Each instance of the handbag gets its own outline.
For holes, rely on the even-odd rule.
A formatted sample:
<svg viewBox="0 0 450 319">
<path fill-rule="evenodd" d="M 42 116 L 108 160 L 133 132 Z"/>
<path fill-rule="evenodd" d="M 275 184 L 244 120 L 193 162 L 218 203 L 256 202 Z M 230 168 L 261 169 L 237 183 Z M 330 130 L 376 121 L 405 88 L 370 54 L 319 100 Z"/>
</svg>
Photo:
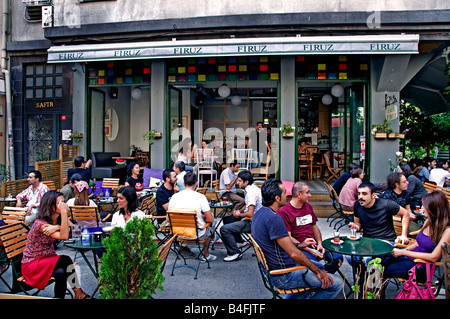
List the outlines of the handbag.
<svg viewBox="0 0 450 319">
<path fill-rule="evenodd" d="M 409 270 L 409 278 L 405 283 L 404 281 L 403 287 L 399 294 L 394 299 L 435 299 L 434 291 L 435 289 L 431 287 L 432 279 L 435 269 L 435 264 L 433 263 L 431 264 L 427 262 L 426 265 L 426 273 L 427 279 L 422 289 L 417 285 L 416 276 L 416 269 L 420 267 L 421 263 L 417 264 Z"/>
</svg>

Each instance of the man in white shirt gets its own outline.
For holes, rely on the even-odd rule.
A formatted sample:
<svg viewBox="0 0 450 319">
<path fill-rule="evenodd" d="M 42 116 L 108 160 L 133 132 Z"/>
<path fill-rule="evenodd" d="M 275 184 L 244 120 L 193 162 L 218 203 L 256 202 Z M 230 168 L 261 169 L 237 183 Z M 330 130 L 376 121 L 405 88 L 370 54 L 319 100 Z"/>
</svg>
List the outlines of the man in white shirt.
<svg viewBox="0 0 450 319">
<path fill-rule="evenodd" d="M 220 189 L 225 191 L 220 193 L 220 196 L 226 196 L 228 200 L 232 201 L 234 205 L 234 210 L 241 210 L 245 206 L 245 202 L 244 198 L 237 193 L 236 188 L 236 184 L 238 177 L 236 173 L 240 170 L 240 163 L 238 163 L 236 159 L 230 163 L 228 168 L 223 171 L 220 176 Z"/>
<path fill-rule="evenodd" d="M 184 190 L 174 194 L 169 201 L 168 210 L 173 208 L 178 209 L 193 209 L 197 211 L 198 234 L 200 240 L 205 240 L 203 247 L 203 255 L 199 258 L 204 259 L 203 256 L 209 261 L 214 261 L 217 257 L 213 255 L 209 254 L 209 247 L 214 230 L 213 224 L 214 220 L 214 216 L 211 212 L 208 201 L 205 195 L 195 191 L 197 187 L 198 183 L 197 175 L 189 171 L 185 173 L 184 180 L 185 188 Z M 210 223 L 209 227 L 202 229 L 206 223 Z M 201 260 L 205 262 L 206 260 Z"/>
<path fill-rule="evenodd" d="M 444 187 L 446 186 L 446 181 L 450 179 L 450 173 L 448 170 L 449 167 L 448 160 L 444 160 L 440 159 L 438 162 L 437 167 L 432 169 L 430 172 L 429 181 L 435 182 L 437 186 Z"/>
<path fill-rule="evenodd" d="M 185 163 L 182 161 L 178 161 L 174 163 L 173 168 L 173 169 L 177 176 L 177 181 L 176 183 L 179 189 L 179 191 L 181 191 L 185 189 L 184 181 L 184 177 L 186 173 L 185 167 Z"/>
<path fill-rule="evenodd" d="M 16 207 L 22 207 L 22 200 L 27 200 L 26 208 L 27 206 L 27 215 L 25 219 L 25 223 L 31 226 L 36 219 L 41 198 L 45 193 L 49 191 L 48 186 L 41 182 L 42 178 L 41 172 L 36 170 L 32 170 L 29 174 L 27 180 L 29 184 L 28 188 L 21 192 L 16 196 Z"/>
<path fill-rule="evenodd" d="M 245 206 L 239 210 L 234 210 L 230 219 L 224 219 L 224 224 L 220 230 L 222 239 L 227 250 L 227 255 L 224 259 L 226 262 L 238 260 L 240 257 L 240 252 L 238 244 L 243 242 L 242 238 L 240 234 L 244 232 L 248 233 L 251 232 L 251 220 L 253 216 L 262 206 L 262 197 L 260 188 L 253 184 L 253 176 L 250 171 L 246 170 L 239 173 L 237 183 L 239 187 L 245 191 Z"/>
</svg>

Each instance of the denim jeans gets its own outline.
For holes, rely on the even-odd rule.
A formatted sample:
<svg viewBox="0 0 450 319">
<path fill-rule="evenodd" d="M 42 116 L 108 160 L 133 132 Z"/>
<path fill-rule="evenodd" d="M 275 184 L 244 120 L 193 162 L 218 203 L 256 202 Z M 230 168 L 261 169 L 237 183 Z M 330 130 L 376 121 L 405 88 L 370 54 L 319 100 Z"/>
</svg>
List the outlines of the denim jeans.
<svg viewBox="0 0 450 319">
<path fill-rule="evenodd" d="M 308 287 L 315 288 L 314 291 L 309 290 L 301 293 L 288 294 L 284 296 L 284 299 L 334 299 L 343 287 L 343 281 L 341 277 L 333 274 L 329 274 L 334 282 L 329 285 L 328 289 L 321 289 L 322 283 L 312 271 L 308 269 L 301 269 L 293 272 L 281 275 L 271 276 L 271 279 L 274 286 L 283 289 L 305 288 Z"/>
</svg>

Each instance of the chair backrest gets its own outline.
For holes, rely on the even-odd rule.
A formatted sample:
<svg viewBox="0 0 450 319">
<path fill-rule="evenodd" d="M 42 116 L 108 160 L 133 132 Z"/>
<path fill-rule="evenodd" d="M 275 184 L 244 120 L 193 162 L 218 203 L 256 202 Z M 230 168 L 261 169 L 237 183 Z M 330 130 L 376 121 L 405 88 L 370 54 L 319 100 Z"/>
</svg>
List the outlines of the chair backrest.
<svg viewBox="0 0 450 319">
<path fill-rule="evenodd" d="M 27 209 L 26 207 L 17 207 L 5 206 L 2 212 L 2 218 L 5 223 L 8 224 L 23 222 L 25 221 L 25 220 Z"/>
<path fill-rule="evenodd" d="M 171 234 L 191 238 L 197 238 L 197 230 L 198 226 L 197 219 L 197 211 L 190 209 L 169 209 L 167 213 L 169 218 L 169 222 L 171 229 Z"/>
<path fill-rule="evenodd" d="M 159 250 L 158 253 L 158 257 L 162 262 L 160 268 L 160 272 L 162 272 L 164 268 L 165 264 L 173 242 L 177 236 L 175 233 L 168 241 L 167 240 L 164 244 Z"/>
<path fill-rule="evenodd" d="M 299 162 L 304 164 L 309 165 L 311 162 L 311 156 L 308 150 L 305 150 L 305 152 L 299 154 L 298 156 Z"/>
<path fill-rule="evenodd" d="M 250 168 L 250 163 L 252 159 L 253 150 L 251 149 L 239 149 L 233 148 L 232 151 L 232 161 L 236 160 L 240 165 L 241 169 L 245 170 L 249 170 Z"/>
<path fill-rule="evenodd" d="M 402 218 L 397 216 L 393 216 L 393 221 L 394 229 L 397 237 L 402 235 Z"/>
<path fill-rule="evenodd" d="M 212 183 L 212 187 L 213 187 L 215 191 L 219 191 L 220 189 L 220 180 L 213 180 Z"/>
<path fill-rule="evenodd" d="M 329 156 L 325 153 L 324 152 L 323 157 L 325 160 L 325 162 L 329 170 L 333 169 L 332 168 L 331 164 L 330 163 Z"/>
<path fill-rule="evenodd" d="M 263 266 L 266 271 L 269 271 L 269 268 L 266 261 L 265 256 L 260 246 L 259 245 L 249 233 L 248 236 L 250 239 L 256 255 L 258 260 L 262 266 Z"/>
<path fill-rule="evenodd" d="M 197 168 L 200 169 L 213 169 L 214 161 L 214 150 L 212 149 L 196 149 L 195 160 L 196 158 Z"/>
<path fill-rule="evenodd" d="M 23 253 L 25 247 L 28 234 L 28 228 L 22 223 L 16 223 L 0 227 L 0 240 L 2 241 L 4 249 L 9 260 Z"/>
<path fill-rule="evenodd" d="M 45 180 L 51 180 L 53 181 L 55 185 L 55 189 L 61 189 L 63 185 L 62 161 L 61 159 L 60 159 L 56 160 L 38 162 L 35 162 L 35 169 L 41 172 L 44 181 Z"/>
<path fill-rule="evenodd" d="M 156 197 L 150 196 L 145 198 L 144 198 L 139 209 L 145 213 L 147 215 L 152 215 L 156 214 Z"/>
<path fill-rule="evenodd" d="M 424 182 L 424 186 L 427 191 L 427 192 L 431 192 L 435 190 L 436 190 L 437 186 L 436 184 L 431 183 L 427 181 L 428 182 Z"/>
<path fill-rule="evenodd" d="M 60 146 L 59 144 L 59 158 L 62 162 L 62 171 L 63 181 L 67 176 L 68 169 L 76 167 L 75 166 L 74 162 L 75 158 L 79 155 L 79 146 L 77 145 L 65 145 L 61 144 Z"/>
<path fill-rule="evenodd" d="M 46 185 L 49 189 L 50 190 L 57 190 L 55 183 L 53 180 L 43 180 L 42 183 Z"/>
<path fill-rule="evenodd" d="M 100 216 L 98 212 L 98 208 L 95 206 L 69 206 L 70 211 L 72 220 L 95 220 L 97 224 L 98 227 L 99 225 Z"/>
<path fill-rule="evenodd" d="M 106 188 L 117 189 L 119 188 L 119 184 L 120 180 L 119 178 L 103 178 L 102 183 L 102 188 Z"/>
</svg>

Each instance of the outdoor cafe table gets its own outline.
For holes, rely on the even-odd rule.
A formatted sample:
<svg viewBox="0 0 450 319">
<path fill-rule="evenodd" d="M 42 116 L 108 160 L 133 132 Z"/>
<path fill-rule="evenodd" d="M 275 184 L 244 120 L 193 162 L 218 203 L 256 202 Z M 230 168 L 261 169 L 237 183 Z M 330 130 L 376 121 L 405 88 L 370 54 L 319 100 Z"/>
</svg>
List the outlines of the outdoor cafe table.
<svg viewBox="0 0 450 319">
<path fill-rule="evenodd" d="M 342 235 L 341 240 L 341 244 L 336 244 L 332 242 L 334 238 L 330 238 L 323 240 L 322 245 L 326 250 L 333 252 L 339 253 L 343 255 L 347 255 L 351 257 L 351 261 L 353 277 L 353 282 L 355 282 L 356 274 L 356 269 L 354 261 L 354 256 L 367 257 L 379 257 L 387 255 L 393 250 L 393 247 L 389 244 L 383 241 L 366 237 L 361 237 L 356 240 L 352 240 Z"/>
<path fill-rule="evenodd" d="M 91 271 L 97 280 L 99 278 L 98 267 L 98 263 L 96 253 L 97 250 L 104 249 L 104 245 L 103 245 L 102 241 L 96 242 L 92 237 L 88 245 L 83 245 L 81 239 L 76 239 L 72 242 L 69 241 L 64 243 L 65 246 L 73 249 L 80 253 L 83 258 Z M 93 255 L 94 265 L 93 267 L 86 255 L 86 251 L 92 251 Z M 92 295 L 93 298 L 99 288 L 98 284 Z"/>
<path fill-rule="evenodd" d="M 210 207 L 214 210 L 214 217 L 218 218 L 219 220 L 216 224 L 214 232 L 216 233 L 219 238 L 221 238 L 220 234 L 218 230 L 220 225 L 223 221 L 223 218 L 227 216 L 227 212 L 232 208 L 234 204 L 233 203 L 229 201 L 225 202 L 219 201 L 212 201 L 209 203 Z M 215 240 L 213 240 L 212 247 L 210 248 L 214 249 Z M 219 210 L 219 213 L 216 212 Z"/>
</svg>

